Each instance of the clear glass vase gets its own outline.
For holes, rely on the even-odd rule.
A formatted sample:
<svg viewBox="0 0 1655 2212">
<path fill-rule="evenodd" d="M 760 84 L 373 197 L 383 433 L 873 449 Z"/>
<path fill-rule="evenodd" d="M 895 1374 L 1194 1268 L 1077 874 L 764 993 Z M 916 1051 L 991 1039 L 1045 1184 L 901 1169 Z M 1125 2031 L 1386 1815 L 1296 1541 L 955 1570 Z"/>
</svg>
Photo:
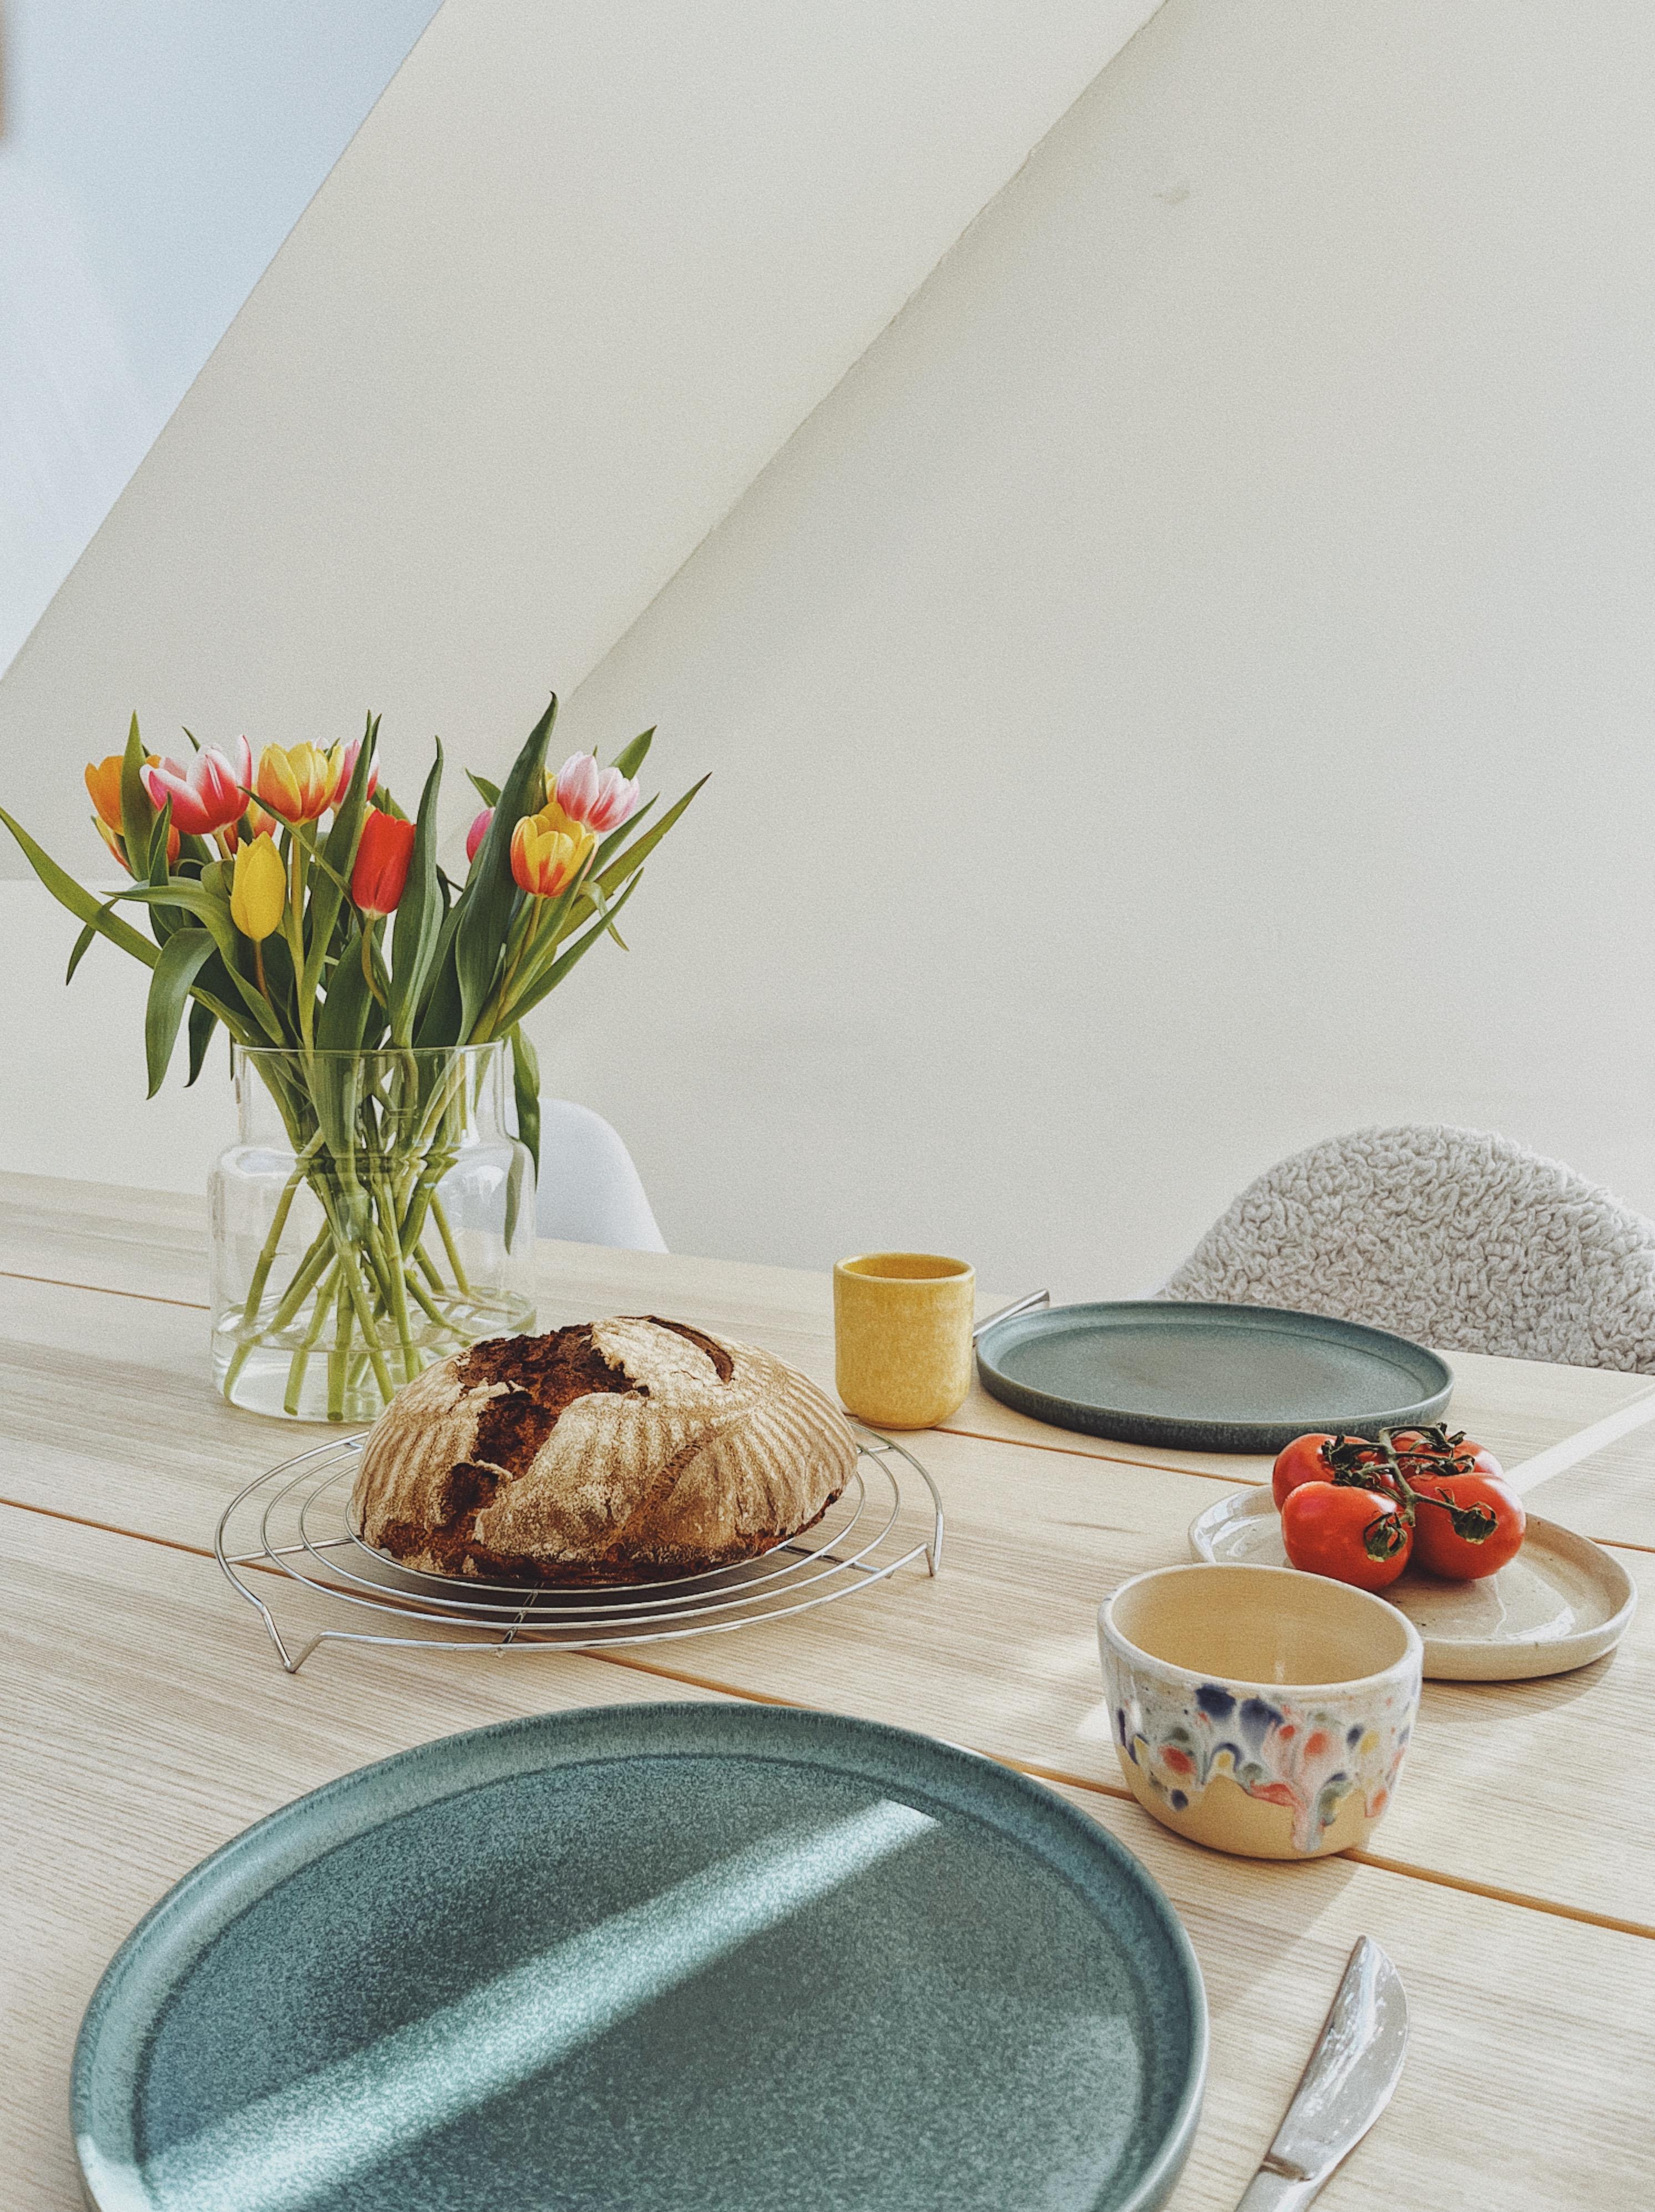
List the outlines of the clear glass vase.
<svg viewBox="0 0 1655 2212">
<path fill-rule="evenodd" d="M 239 1141 L 221 1156 L 210 1180 L 215 1384 L 231 1403 L 270 1415 L 359 1424 L 373 1419 L 399 1387 L 425 1367 L 477 1340 L 532 1328 L 535 1189 L 531 1157 L 505 1125 L 507 1046 L 500 1042 L 469 1047 L 355 1054 L 238 1048 L 234 1055 Z"/>
</svg>

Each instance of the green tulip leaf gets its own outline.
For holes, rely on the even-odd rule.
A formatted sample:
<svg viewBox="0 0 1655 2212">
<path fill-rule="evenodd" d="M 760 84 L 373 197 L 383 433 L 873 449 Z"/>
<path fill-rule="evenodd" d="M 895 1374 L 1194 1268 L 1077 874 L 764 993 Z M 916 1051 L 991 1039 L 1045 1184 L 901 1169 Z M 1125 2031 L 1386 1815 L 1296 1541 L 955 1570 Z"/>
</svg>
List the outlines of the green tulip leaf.
<svg viewBox="0 0 1655 2212">
<path fill-rule="evenodd" d="M 123 757 L 120 781 L 122 836 L 127 862 L 134 875 L 154 878 L 149 862 L 151 836 L 156 812 L 142 784 L 141 771 L 147 760 L 136 712 L 132 713 Z M 151 926 L 159 938 L 165 934 L 157 917 L 151 916 Z"/>
<path fill-rule="evenodd" d="M 411 1042 L 415 1010 L 419 1007 L 446 916 L 437 866 L 438 811 L 444 756 L 440 739 L 436 744 L 436 757 L 421 794 L 406 884 L 395 916 L 392 941 L 392 971 L 388 997 L 388 1011 L 392 1035 L 402 1046 Z"/>
<path fill-rule="evenodd" d="M 155 946 L 121 918 L 106 911 L 105 904 L 60 867 L 4 809 L 0 809 L 0 821 L 10 831 L 40 881 L 61 905 L 85 924 L 153 969 L 160 957 Z"/>
<path fill-rule="evenodd" d="M 544 763 L 558 704 L 555 695 L 512 764 L 456 909 L 460 917 L 454 940 L 454 958 L 460 999 L 459 1038 L 467 1042 L 494 988 L 504 948 L 523 896 L 512 874 L 510 852 L 513 830 L 520 817 L 539 811 L 544 798 Z"/>
<path fill-rule="evenodd" d="M 353 930 L 331 973 L 325 998 L 316 1022 L 315 1042 L 318 1051 L 354 1052 L 361 1049 L 373 1000 L 363 970 L 363 933 L 360 927 Z"/>
<path fill-rule="evenodd" d="M 212 1036 L 217 1025 L 217 1018 L 209 1006 L 199 1000 L 192 1000 L 188 1016 L 189 1066 L 186 1087 L 193 1085 L 201 1073 Z"/>
<path fill-rule="evenodd" d="M 560 983 L 609 927 L 614 916 L 619 915 L 640 878 L 634 877 L 620 898 L 614 902 L 609 915 L 599 915 L 580 936 L 575 937 L 543 972 L 515 994 L 506 1012 L 515 1024 Z"/>
<path fill-rule="evenodd" d="M 616 757 L 613 764 L 623 777 L 629 779 L 635 777 L 648 753 L 655 733 L 655 726 L 652 726 L 626 745 Z"/>
<path fill-rule="evenodd" d="M 184 926 L 168 939 L 155 964 L 146 1006 L 145 1043 L 149 1097 L 153 1097 L 162 1086 L 186 1003 L 199 970 L 216 951 L 211 936 L 203 929 Z"/>
<path fill-rule="evenodd" d="M 540 1102 L 540 1073 L 536 1049 L 519 1024 L 513 1026 L 509 1035 L 512 1054 L 514 1093 L 519 1139 L 530 1152 L 538 1176 L 541 1123 Z M 511 1232 L 508 1227 L 506 1242 L 511 1243 Z"/>
</svg>

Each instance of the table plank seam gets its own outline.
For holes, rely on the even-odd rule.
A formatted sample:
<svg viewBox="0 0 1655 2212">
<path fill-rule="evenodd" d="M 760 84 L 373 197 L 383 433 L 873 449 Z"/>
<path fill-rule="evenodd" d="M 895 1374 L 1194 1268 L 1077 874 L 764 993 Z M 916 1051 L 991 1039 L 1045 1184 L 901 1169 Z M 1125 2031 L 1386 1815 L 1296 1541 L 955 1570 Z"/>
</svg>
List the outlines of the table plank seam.
<svg viewBox="0 0 1655 2212">
<path fill-rule="evenodd" d="M 94 1295 L 104 1295 L 209 1314 L 211 1308 L 207 1303 L 167 1297 L 161 1295 L 55 1278 L 44 1277 L 20 1271 L 0 1269 L 0 1278 L 74 1290 Z"/>
<path fill-rule="evenodd" d="M 937 1432 L 1002 1446 L 1060 1455 L 1105 1464 L 1148 1468 L 1152 1471 L 1175 1473 L 1230 1485 L 1264 1487 L 1263 1480 L 1234 1473 L 1188 1466 L 1170 1461 L 1144 1461 L 1125 1454 L 1107 1453 L 1019 1437 L 1011 1437 L 961 1428 L 946 1421 L 936 1425 Z"/>
<path fill-rule="evenodd" d="M 1654 1941 L 1655 1926 L 1540 1898 L 1353 1847 L 1337 1856 L 1403 1878 L 1415 1879 L 1500 1903 Z M 592 1651 L 585 1655 L 656 1677 L 746 1701 L 801 1709 L 800 1701 L 732 1687 L 715 1679 L 664 1667 L 652 1661 L 622 1654 Z M 1129 1803 L 1137 1802 L 1131 1790 L 1124 1785 L 967 1745 L 973 1753 L 1030 1778 Z"/>
<path fill-rule="evenodd" d="M 1418 1881 L 1506 1905 L 1654 1942 L 1655 1926 L 1474 1880 L 1355 1847 L 1338 1856 L 1401 1879 Z M 660 1681 L 696 1688 L 736 1701 L 796 1710 L 809 1710 L 802 1700 L 729 1684 L 714 1677 L 670 1668 L 634 1653 L 588 1648 L 580 1656 Z M 0 1496 L 0 1506 L 211 1561 L 217 1555 L 209 1548 Z M 1136 1802 L 1130 1789 L 1089 1776 L 967 1746 L 976 1754 L 1032 1778 L 1128 1804 Z M 281 1570 L 268 1565 L 264 1571 L 279 1576 Z"/>
</svg>

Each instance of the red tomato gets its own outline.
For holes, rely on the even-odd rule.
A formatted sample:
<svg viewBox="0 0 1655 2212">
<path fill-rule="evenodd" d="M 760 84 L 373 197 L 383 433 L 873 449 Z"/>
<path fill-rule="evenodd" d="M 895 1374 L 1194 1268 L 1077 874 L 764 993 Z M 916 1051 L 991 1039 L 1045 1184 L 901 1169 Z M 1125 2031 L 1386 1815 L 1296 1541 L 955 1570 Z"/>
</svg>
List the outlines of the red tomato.
<svg viewBox="0 0 1655 2212">
<path fill-rule="evenodd" d="M 1446 1431 L 1409 1430 L 1393 1432 L 1391 1439 L 1393 1449 L 1404 1462 L 1404 1471 L 1411 1483 L 1415 1479 L 1415 1461 L 1441 1456 L 1446 1448 L 1452 1450 L 1457 1471 L 1476 1472 L 1498 1480 L 1503 1476 L 1503 1468 L 1493 1454 L 1468 1437 L 1450 1438 Z"/>
<path fill-rule="evenodd" d="M 1396 1580 L 1408 1564 L 1413 1537 L 1395 1499 L 1388 1495 L 1325 1482 L 1308 1481 L 1293 1489 L 1281 1509 L 1282 1530 L 1288 1557 L 1295 1567 L 1370 1590 L 1380 1590 Z"/>
<path fill-rule="evenodd" d="M 1335 1440 L 1330 1433 L 1316 1432 L 1297 1437 L 1284 1447 L 1275 1462 L 1272 1477 L 1273 1497 L 1279 1510 L 1294 1489 L 1306 1482 L 1329 1482 L 1332 1472 L 1323 1449 Z"/>
<path fill-rule="evenodd" d="M 1417 1493 L 1414 1549 L 1417 1564 L 1431 1573 L 1452 1579 L 1479 1579 L 1494 1574 L 1514 1556 L 1524 1540 L 1526 1516 L 1520 1500 L 1500 1480 L 1479 1471 L 1448 1476 L 1422 1474 L 1410 1479 Z"/>
</svg>

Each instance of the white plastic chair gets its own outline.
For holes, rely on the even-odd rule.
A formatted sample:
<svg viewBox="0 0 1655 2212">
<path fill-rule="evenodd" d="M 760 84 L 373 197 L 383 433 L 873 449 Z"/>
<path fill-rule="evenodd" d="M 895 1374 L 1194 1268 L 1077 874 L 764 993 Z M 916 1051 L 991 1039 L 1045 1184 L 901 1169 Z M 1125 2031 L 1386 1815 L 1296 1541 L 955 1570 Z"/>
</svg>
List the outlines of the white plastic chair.
<svg viewBox="0 0 1655 2212">
<path fill-rule="evenodd" d="M 1436 1124 L 1361 1131 L 1320 1143 L 1276 1164 L 1244 1190 L 1156 1295 L 1173 1300 L 1280 1306 L 1369 1322 L 1441 1348 L 1591 1367 L 1655 1373 L 1655 1224 L 1569 1169 L 1494 1133 Z"/>
<path fill-rule="evenodd" d="M 634 1162 L 620 1134 L 594 1110 L 572 1102 L 543 1098 L 537 1217 L 539 1236 L 615 1249 L 664 1252 L 667 1249 Z"/>
</svg>

